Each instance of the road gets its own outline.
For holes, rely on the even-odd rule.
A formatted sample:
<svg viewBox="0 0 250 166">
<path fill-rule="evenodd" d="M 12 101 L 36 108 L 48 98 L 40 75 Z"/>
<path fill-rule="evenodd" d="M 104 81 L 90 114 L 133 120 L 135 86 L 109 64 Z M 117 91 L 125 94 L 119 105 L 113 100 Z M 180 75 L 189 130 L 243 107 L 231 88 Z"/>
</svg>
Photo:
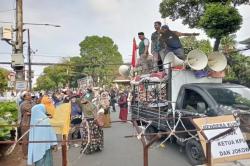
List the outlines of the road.
<svg viewBox="0 0 250 166">
<path fill-rule="evenodd" d="M 136 138 L 125 138 L 126 135 L 131 135 L 135 133 L 135 129 L 133 128 L 132 124 L 128 123 L 113 123 L 111 128 L 104 128 L 104 151 L 100 152 L 89 155 L 80 155 L 80 148 L 71 147 L 68 151 L 68 166 L 143 166 L 143 150 L 141 142 Z M 165 148 L 158 147 L 159 143 L 155 143 L 149 150 L 149 166 L 190 166 L 187 158 L 185 152 L 181 152 L 180 147 L 174 144 L 167 143 Z M 250 162 L 245 160 L 235 163 L 231 163 L 221 164 L 217 166 L 250 166 Z M 54 166 L 61 166 L 61 149 L 56 153 L 54 153 Z M 112 112 L 111 116 L 112 120 L 118 120 L 118 112 Z"/>
<path fill-rule="evenodd" d="M 100 152 L 89 155 L 80 155 L 80 148 L 75 148 L 73 147 L 68 150 L 68 154 L 69 166 L 118 166 L 143 166 L 143 150 L 141 142 L 136 138 L 123 138 L 127 135 L 131 135 L 136 132 L 131 123 L 113 123 L 111 128 L 104 128 L 104 151 Z M 149 149 L 149 166 L 164 166 L 168 165 L 173 166 L 190 166 L 184 153 L 180 153 L 178 145 L 169 144 L 164 148 L 155 147 L 159 144 L 154 144 L 152 148 Z M 61 151 L 60 151 L 54 155 L 54 161 L 56 166 L 61 165 Z M 113 120 L 118 120 L 118 112 L 112 112 L 111 116 Z"/>
</svg>

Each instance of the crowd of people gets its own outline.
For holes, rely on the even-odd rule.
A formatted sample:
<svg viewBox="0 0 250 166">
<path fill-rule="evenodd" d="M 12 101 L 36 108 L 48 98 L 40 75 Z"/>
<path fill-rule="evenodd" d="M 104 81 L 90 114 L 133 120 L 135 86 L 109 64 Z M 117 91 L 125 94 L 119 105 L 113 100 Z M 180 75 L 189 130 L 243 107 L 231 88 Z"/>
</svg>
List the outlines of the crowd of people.
<svg viewBox="0 0 250 166">
<path fill-rule="evenodd" d="M 139 32 L 137 37 L 141 40 L 138 46 L 139 51 L 139 57 L 137 65 L 142 67 L 142 71 L 143 73 L 147 73 L 150 71 L 155 71 L 162 70 L 162 63 L 169 52 L 173 52 L 176 56 L 178 58 L 182 60 L 185 60 L 186 58 L 183 47 L 179 38 L 179 37 L 184 36 L 195 36 L 200 34 L 198 33 L 184 33 L 170 30 L 169 26 L 167 25 L 163 25 L 163 27 L 161 21 L 155 21 L 154 24 L 155 32 L 152 33 L 151 38 L 151 52 L 152 56 L 149 56 L 149 54 L 150 42 L 148 38 L 146 38 L 144 32 Z"/>
<path fill-rule="evenodd" d="M 128 107 L 130 104 L 131 93 L 126 90 L 119 90 L 113 87 L 110 91 L 99 88 L 93 88 L 89 87 L 82 91 L 75 92 L 68 89 L 64 89 L 56 92 L 44 93 L 40 93 L 37 97 L 27 90 L 19 94 L 21 98 L 17 100 L 19 107 L 19 111 L 18 122 L 20 126 L 19 131 L 19 137 L 22 137 L 22 144 L 23 158 L 28 160 L 28 164 L 33 164 L 34 162 L 36 166 L 41 166 L 45 164 L 49 166 L 53 164 L 51 149 L 54 149 L 58 139 L 62 139 L 62 135 L 66 135 L 68 140 L 78 139 L 81 140 L 81 144 L 74 144 L 69 141 L 68 148 L 73 147 L 81 147 L 82 153 L 89 154 L 98 151 L 102 151 L 104 144 L 104 139 L 103 128 L 107 128 L 111 127 L 111 119 L 110 114 L 117 111 L 116 103 L 120 108 L 119 118 L 126 123 L 128 115 Z M 30 143 L 33 141 L 53 141 L 50 143 Z M 58 129 L 58 125 L 63 127 Z M 40 125 L 45 125 L 42 127 L 38 126 Z"/>
</svg>

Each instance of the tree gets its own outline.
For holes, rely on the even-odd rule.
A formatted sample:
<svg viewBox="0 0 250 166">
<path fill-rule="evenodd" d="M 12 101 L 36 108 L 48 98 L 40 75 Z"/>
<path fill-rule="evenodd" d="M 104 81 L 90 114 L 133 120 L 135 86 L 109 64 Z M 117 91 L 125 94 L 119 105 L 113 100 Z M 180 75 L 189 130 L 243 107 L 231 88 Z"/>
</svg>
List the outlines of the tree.
<svg viewBox="0 0 250 166">
<path fill-rule="evenodd" d="M 237 9 L 234 8 L 234 7 L 222 5 L 222 4 L 217 3 L 215 4 L 211 4 L 207 5 L 206 9 L 204 14 L 199 21 L 199 26 L 204 29 L 206 33 L 209 37 L 217 39 L 216 40 L 214 46 L 214 51 L 218 51 L 221 38 L 222 38 L 237 31 L 242 23 L 242 18 Z"/>
<path fill-rule="evenodd" d="M 112 81 L 118 73 L 118 68 L 121 63 L 122 65 L 122 56 L 119 52 L 118 50 L 118 46 L 115 44 L 111 38 L 105 36 L 101 37 L 97 36 L 88 36 L 79 44 L 80 48 L 80 50 L 81 60 L 80 58 L 74 60 L 79 60 L 81 63 L 85 65 L 85 67 L 81 68 L 81 72 L 91 76 L 96 84 L 99 80 L 99 84 L 108 84 L 112 82 Z"/>
<path fill-rule="evenodd" d="M 9 71 L 3 68 L 0 68 L 0 93 L 1 93 L 7 89 L 8 83 L 7 78 L 8 72 Z"/>
<path fill-rule="evenodd" d="M 221 40 L 221 46 L 220 48 L 224 53 L 227 57 L 228 61 L 228 66 L 226 72 L 226 76 L 224 79 L 224 81 L 234 82 L 240 84 L 250 87 L 250 57 L 245 56 L 236 51 L 236 43 L 235 39 L 236 37 L 235 35 L 231 35 L 229 36 L 223 37 Z"/>
<path fill-rule="evenodd" d="M 66 63 L 64 67 L 64 65 L 55 65 L 47 67 L 44 70 L 44 74 L 46 74 L 55 84 L 57 89 L 58 88 L 59 88 L 60 83 L 61 84 L 66 85 L 66 84 L 68 81 L 68 73 L 69 67 L 66 66 Z"/>
<path fill-rule="evenodd" d="M 207 55 L 211 52 L 212 52 L 212 48 L 210 44 L 209 40 L 197 40 L 196 37 L 192 36 L 190 37 L 184 37 L 180 39 L 182 44 L 184 48 L 184 50 L 187 49 L 191 50 L 196 49 L 198 49 L 202 51 Z"/>
<path fill-rule="evenodd" d="M 43 75 L 41 76 L 37 79 L 36 88 L 34 89 L 39 90 L 45 90 L 47 91 L 55 88 L 56 86 L 55 82 L 53 82 L 47 75 Z"/>
<path fill-rule="evenodd" d="M 182 19 L 182 23 L 185 25 L 189 25 L 190 28 L 203 28 L 203 21 L 201 21 L 204 16 L 207 18 L 211 18 L 212 20 L 205 19 L 207 24 L 211 23 L 214 19 L 215 19 L 221 16 L 216 15 L 215 18 L 214 17 L 209 17 L 214 13 L 207 12 L 207 10 L 211 10 L 211 5 L 219 5 L 221 10 L 224 11 L 224 17 L 218 21 L 215 21 L 210 26 L 216 28 L 214 31 L 224 29 L 225 27 L 226 26 L 221 26 L 220 20 L 221 21 L 225 23 L 225 25 L 229 25 L 233 27 L 227 27 L 225 28 L 231 31 L 229 32 L 231 33 L 235 32 L 240 24 L 235 24 L 233 25 L 229 23 L 231 16 L 229 13 L 232 12 L 234 18 L 238 18 L 238 11 L 235 9 L 231 9 L 230 5 L 235 7 L 242 4 L 248 4 L 250 0 L 207 0 L 203 1 L 193 0 L 163 0 L 160 4 L 160 11 L 162 18 L 164 18 L 168 17 L 174 20 L 178 19 Z M 204 25 L 205 30 L 206 32 L 210 29 L 208 24 L 208 27 Z M 215 45 L 214 49 L 216 50 L 216 48 L 219 42 L 219 37 Z M 225 34 L 221 34 L 225 36 L 228 35 L 227 30 Z M 228 12 L 229 12 L 227 16 L 229 17 L 225 17 L 227 13 Z M 218 37 L 216 36 L 212 36 L 212 35 L 209 37 Z M 211 33 L 209 32 L 208 36 Z M 238 19 L 239 23 L 242 23 L 239 21 Z M 218 26 L 216 25 L 219 24 Z"/>
<path fill-rule="evenodd" d="M 232 35 L 226 36 L 221 39 L 221 41 L 220 50 L 221 50 L 226 54 L 228 55 L 230 52 L 236 51 L 236 42 L 235 38 L 236 40 L 236 35 L 234 34 Z"/>
<path fill-rule="evenodd" d="M 35 89 L 43 90 L 58 89 L 60 85 L 64 85 L 63 86 L 67 84 L 69 80 L 69 73 L 70 67 L 68 67 L 66 61 L 65 63 L 64 61 L 65 65 L 55 65 L 46 67 L 43 71 L 43 75 L 38 78 L 37 81 L 37 88 Z"/>
<path fill-rule="evenodd" d="M 111 38 L 107 37 L 92 36 L 88 36 L 79 44 L 80 48 L 80 56 L 71 57 L 69 61 L 62 62 L 66 65 L 55 65 L 44 68 L 43 75 L 37 79 L 37 89 L 49 90 L 50 89 L 59 89 L 60 85 L 65 86 L 66 84 L 72 87 L 77 87 L 77 80 L 84 77 L 88 76 L 92 76 L 95 84 L 96 85 L 110 84 L 118 73 L 118 68 L 121 63 L 122 65 L 122 57 L 118 50 L 118 48 Z"/>
</svg>

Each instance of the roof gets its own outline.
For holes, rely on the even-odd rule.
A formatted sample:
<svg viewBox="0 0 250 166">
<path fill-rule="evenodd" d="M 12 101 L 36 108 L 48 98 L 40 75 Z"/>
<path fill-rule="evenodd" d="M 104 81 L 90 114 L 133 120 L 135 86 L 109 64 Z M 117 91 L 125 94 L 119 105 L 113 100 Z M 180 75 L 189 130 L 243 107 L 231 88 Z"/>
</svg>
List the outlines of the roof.
<svg viewBox="0 0 250 166">
<path fill-rule="evenodd" d="M 241 44 L 247 45 L 245 46 L 248 48 L 250 48 L 250 38 L 246 39 L 242 41 L 238 42 Z"/>
<path fill-rule="evenodd" d="M 201 88 L 248 88 L 242 85 L 235 84 L 229 83 L 221 83 L 223 84 L 219 83 L 190 83 L 192 84 L 187 84 L 184 86 L 195 86 Z"/>
<path fill-rule="evenodd" d="M 129 77 L 120 76 L 116 77 L 115 81 L 114 79 L 113 82 L 118 83 L 123 83 L 130 82 L 130 78 Z"/>
<path fill-rule="evenodd" d="M 246 39 L 242 41 L 238 42 L 241 44 L 245 44 L 250 45 L 250 38 Z"/>
</svg>

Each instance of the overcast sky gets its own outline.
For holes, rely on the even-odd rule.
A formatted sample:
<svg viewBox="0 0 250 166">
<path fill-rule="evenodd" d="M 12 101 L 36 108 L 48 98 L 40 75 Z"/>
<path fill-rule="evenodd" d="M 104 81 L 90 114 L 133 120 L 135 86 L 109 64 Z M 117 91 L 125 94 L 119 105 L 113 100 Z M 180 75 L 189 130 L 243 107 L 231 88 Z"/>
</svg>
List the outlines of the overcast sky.
<svg viewBox="0 0 250 166">
<path fill-rule="evenodd" d="M 125 62 L 129 62 L 131 58 L 132 46 L 132 41 L 133 37 L 137 37 L 137 32 L 141 31 L 145 32 L 146 37 L 150 38 L 151 33 L 154 31 L 153 26 L 153 22 L 159 20 L 163 22 L 165 21 L 161 19 L 159 12 L 159 4 L 162 0 L 41 0 L 23 0 L 24 18 L 24 22 L 41 23 L 47 23 L 61 25 L 60 28 L 45 26 L 31 26 L 25 25 L 25 28 L 30 28 L 31 40 L 31 46 L 33 50 L 37 50 L 36 54 L 31 58 L 35 62 L 59 62 L 61 58 L 58 58 L 61 56 L 66 57 L 79 55 L 79 44 L 86 36 L 95 35 L 111 37 L 118 46 L 119 50 L 122 55 Z M 239 8 L 240 12 L 243 16 L 243 22 L 242 27 L 237 33 L 237 40 L 240 41 L 250 37 L 250 32 L 248 28 L 250 27 L 250 6 L 243 6 Z M 15 8 L 15 0 L 0 0 L 0 21 L 9 21 L 14 22 L 15 16 L 14 11 L 5 11 L 7 10 Z M 200 38 L 206 38 L 205 34 L 202 31 L 194 29 L 188 29 L 188 27 L 181 24 L 181 21 L 172 21 L 166 18 L 166 22 L 172 29 L 184 32 L 200 32 L 201 34 Z M 11 47 L 3 41 L 0 41 L 0 61 L 10 61 L 10 57 Z M 36 76 L 42 72 L 42 67 L 34 67 Z M 7 24 L 0 23 L 0 27 Z M 8 67 L 7 65 L 1 65 L 3 67 Z M 24 36 L 28 35 L 24 32 Z M 25 52 L 27 47 L 25 44 Z M 136 38 L 138 43 L 140 41 Z"/>
</svg>

